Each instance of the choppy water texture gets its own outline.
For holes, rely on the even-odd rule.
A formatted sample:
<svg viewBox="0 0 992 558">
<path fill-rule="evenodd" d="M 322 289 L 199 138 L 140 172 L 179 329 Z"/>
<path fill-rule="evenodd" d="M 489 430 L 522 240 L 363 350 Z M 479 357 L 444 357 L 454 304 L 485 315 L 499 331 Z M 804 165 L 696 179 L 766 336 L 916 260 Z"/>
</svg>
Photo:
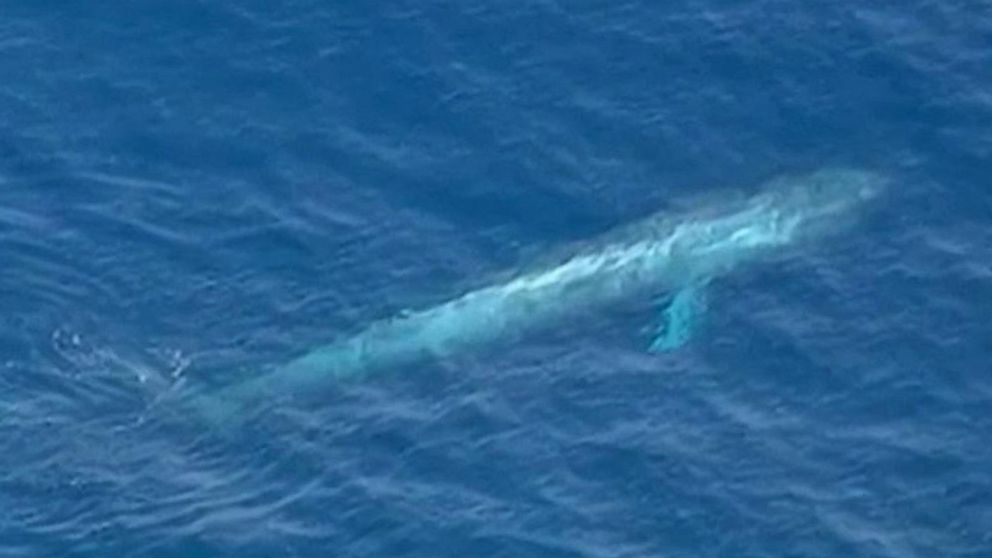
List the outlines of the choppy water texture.
<svg viewBox="0 0 992 558">
<path fill-rule="evenodd" d="M 7 2 L 0 5 L 0 557 L 94 556 L 986 557 L 992 555 L 992 182 L 992 8 L 984 1 L 553 2 Z M 170 410 L 170 393 L 252 377 L 380 317 L 433 304 L 565 252 L 567 247 L 662 209 L 678 210 L 748 193 L 769 176 L 829 165 L 873 168 L 894 178 L 884 206 L 848 232 L 769 264 L 719 279 L 707 294 L 708 311 L 689 345 L 665 356 L 646 352 L 660 311 L 650 299 L 596 313 L 502 346 L 338 386 L 308 403 L 275 394 L 233 432 L 216 432 Z"/>
</svg>

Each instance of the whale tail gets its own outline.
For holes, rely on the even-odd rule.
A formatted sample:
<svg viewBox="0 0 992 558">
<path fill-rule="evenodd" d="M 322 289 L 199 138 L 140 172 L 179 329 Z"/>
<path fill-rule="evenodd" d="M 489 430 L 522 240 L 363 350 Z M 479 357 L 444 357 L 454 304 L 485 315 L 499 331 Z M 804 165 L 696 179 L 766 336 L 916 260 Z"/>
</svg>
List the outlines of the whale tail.
<svg viewBox="0 0 992 558">
<path fill-rule="evenodd" d="M 186 424 L 192 419 L 195 424 L 206 427 L 215 434 L 227 436 L 237 430 L 238 426 L 245 423 L 251 416 L 247 402 L 210 391 L 206 391 L 192 385 L 188 378 L 168 379 L 151 375 L 138 379 L 147 402 L 137 420 L 138 424 L 149 422 L 161 422 L 169 424 Z"/>
</svg>

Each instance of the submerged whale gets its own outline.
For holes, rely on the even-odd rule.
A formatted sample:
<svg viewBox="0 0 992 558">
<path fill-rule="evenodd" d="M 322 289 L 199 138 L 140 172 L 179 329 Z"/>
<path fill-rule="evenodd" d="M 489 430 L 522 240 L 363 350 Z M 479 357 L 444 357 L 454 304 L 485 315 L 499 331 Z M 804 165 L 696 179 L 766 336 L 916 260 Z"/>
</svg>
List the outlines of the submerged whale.
<svg viewBox="0 0 992 558">
<path fill-rule="evenodd" d="M 838 223 L 851 221 L 883 190 L 886 180 L 878 173 L 852 168 L 828 168 L 805 174 L 776 178 L 746 199 L 707 205 L 678 216 L 655 214 L 627 228 L 614 240 L 599 242 L 547 268 L 520 274 L 508 280 L 468 292 L 437 305 L 375 322 L 356 333 L 311 350 L 269 372 L 209 394 L 199 394 L 192 401 L 200 414 L 219 421 L 247 405 L 282 394 L 303 394 L 338 380 L 406 366 L 426 359 L 446 357 L 556 325 L 571 316 L 612 305 L 633 297 L 653 297 L 668 293 L 661 321 L 648 349 L 657 352 L 676 350 L 689 340 L 703 307 L 708 282 L 745 264 L 839 229 Z"/>
</svg>

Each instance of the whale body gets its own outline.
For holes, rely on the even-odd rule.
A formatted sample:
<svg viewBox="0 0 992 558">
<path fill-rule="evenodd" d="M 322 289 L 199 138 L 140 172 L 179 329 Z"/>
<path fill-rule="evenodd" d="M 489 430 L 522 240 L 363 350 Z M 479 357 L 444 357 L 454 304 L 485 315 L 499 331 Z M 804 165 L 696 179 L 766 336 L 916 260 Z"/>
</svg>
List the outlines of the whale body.
<svg viewBox="0 0 992 558">
<path fill-rule="evenodd" d="M 265 374 L 196 398 L 196 405 L 203 415 L 220 418 L 251 402 L 281 394 L 304 394 L 338 380 L 406 366 L 428 359 L 443 358 L 550 327 L 572 316 L 617 304 L 632 297 L 650 297 L 670 292 L 669 302 L 649 350 L 670 351 L 684 345 L 691 336 L 696 316 L 705 305 L 703 293 L 708 282 L 742 265 L 837 230 L 839 222 L 851 222 L 870 201 L 878 197 L 887 181 L 877 173 L 852 168 L 831 168 L 773 179 L 750 198 L 698 208 L 680 216 L 655 214 L 630 227 L 615 240 L 598 243 L 546 268 L 520 274 L 506 281 L 467 292 L 435 306 L 374 322 L 356 333 L 311 350 Z"/>
</svg>

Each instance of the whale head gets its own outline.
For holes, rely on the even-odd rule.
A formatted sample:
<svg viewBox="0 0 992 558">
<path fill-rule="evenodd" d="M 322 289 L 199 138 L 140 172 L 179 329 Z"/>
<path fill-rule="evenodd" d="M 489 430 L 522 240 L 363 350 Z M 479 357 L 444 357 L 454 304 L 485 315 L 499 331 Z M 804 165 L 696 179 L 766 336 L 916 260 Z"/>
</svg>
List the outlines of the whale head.
<svg viewBox="0 0 992 558">
<path fill-rule="evenodd" d="M 771 195 L 774 206 L 797 224 L 797 230 L 803 237 L 814 236 L 843 228 L 860 220 L 863 214 L 883 196 L 887 186 L 887 179 L 882 175 L 873 171 L 851 168 L 826 168 L 807 174 L 782 178 L 777 181 Z"/>
</svg>

